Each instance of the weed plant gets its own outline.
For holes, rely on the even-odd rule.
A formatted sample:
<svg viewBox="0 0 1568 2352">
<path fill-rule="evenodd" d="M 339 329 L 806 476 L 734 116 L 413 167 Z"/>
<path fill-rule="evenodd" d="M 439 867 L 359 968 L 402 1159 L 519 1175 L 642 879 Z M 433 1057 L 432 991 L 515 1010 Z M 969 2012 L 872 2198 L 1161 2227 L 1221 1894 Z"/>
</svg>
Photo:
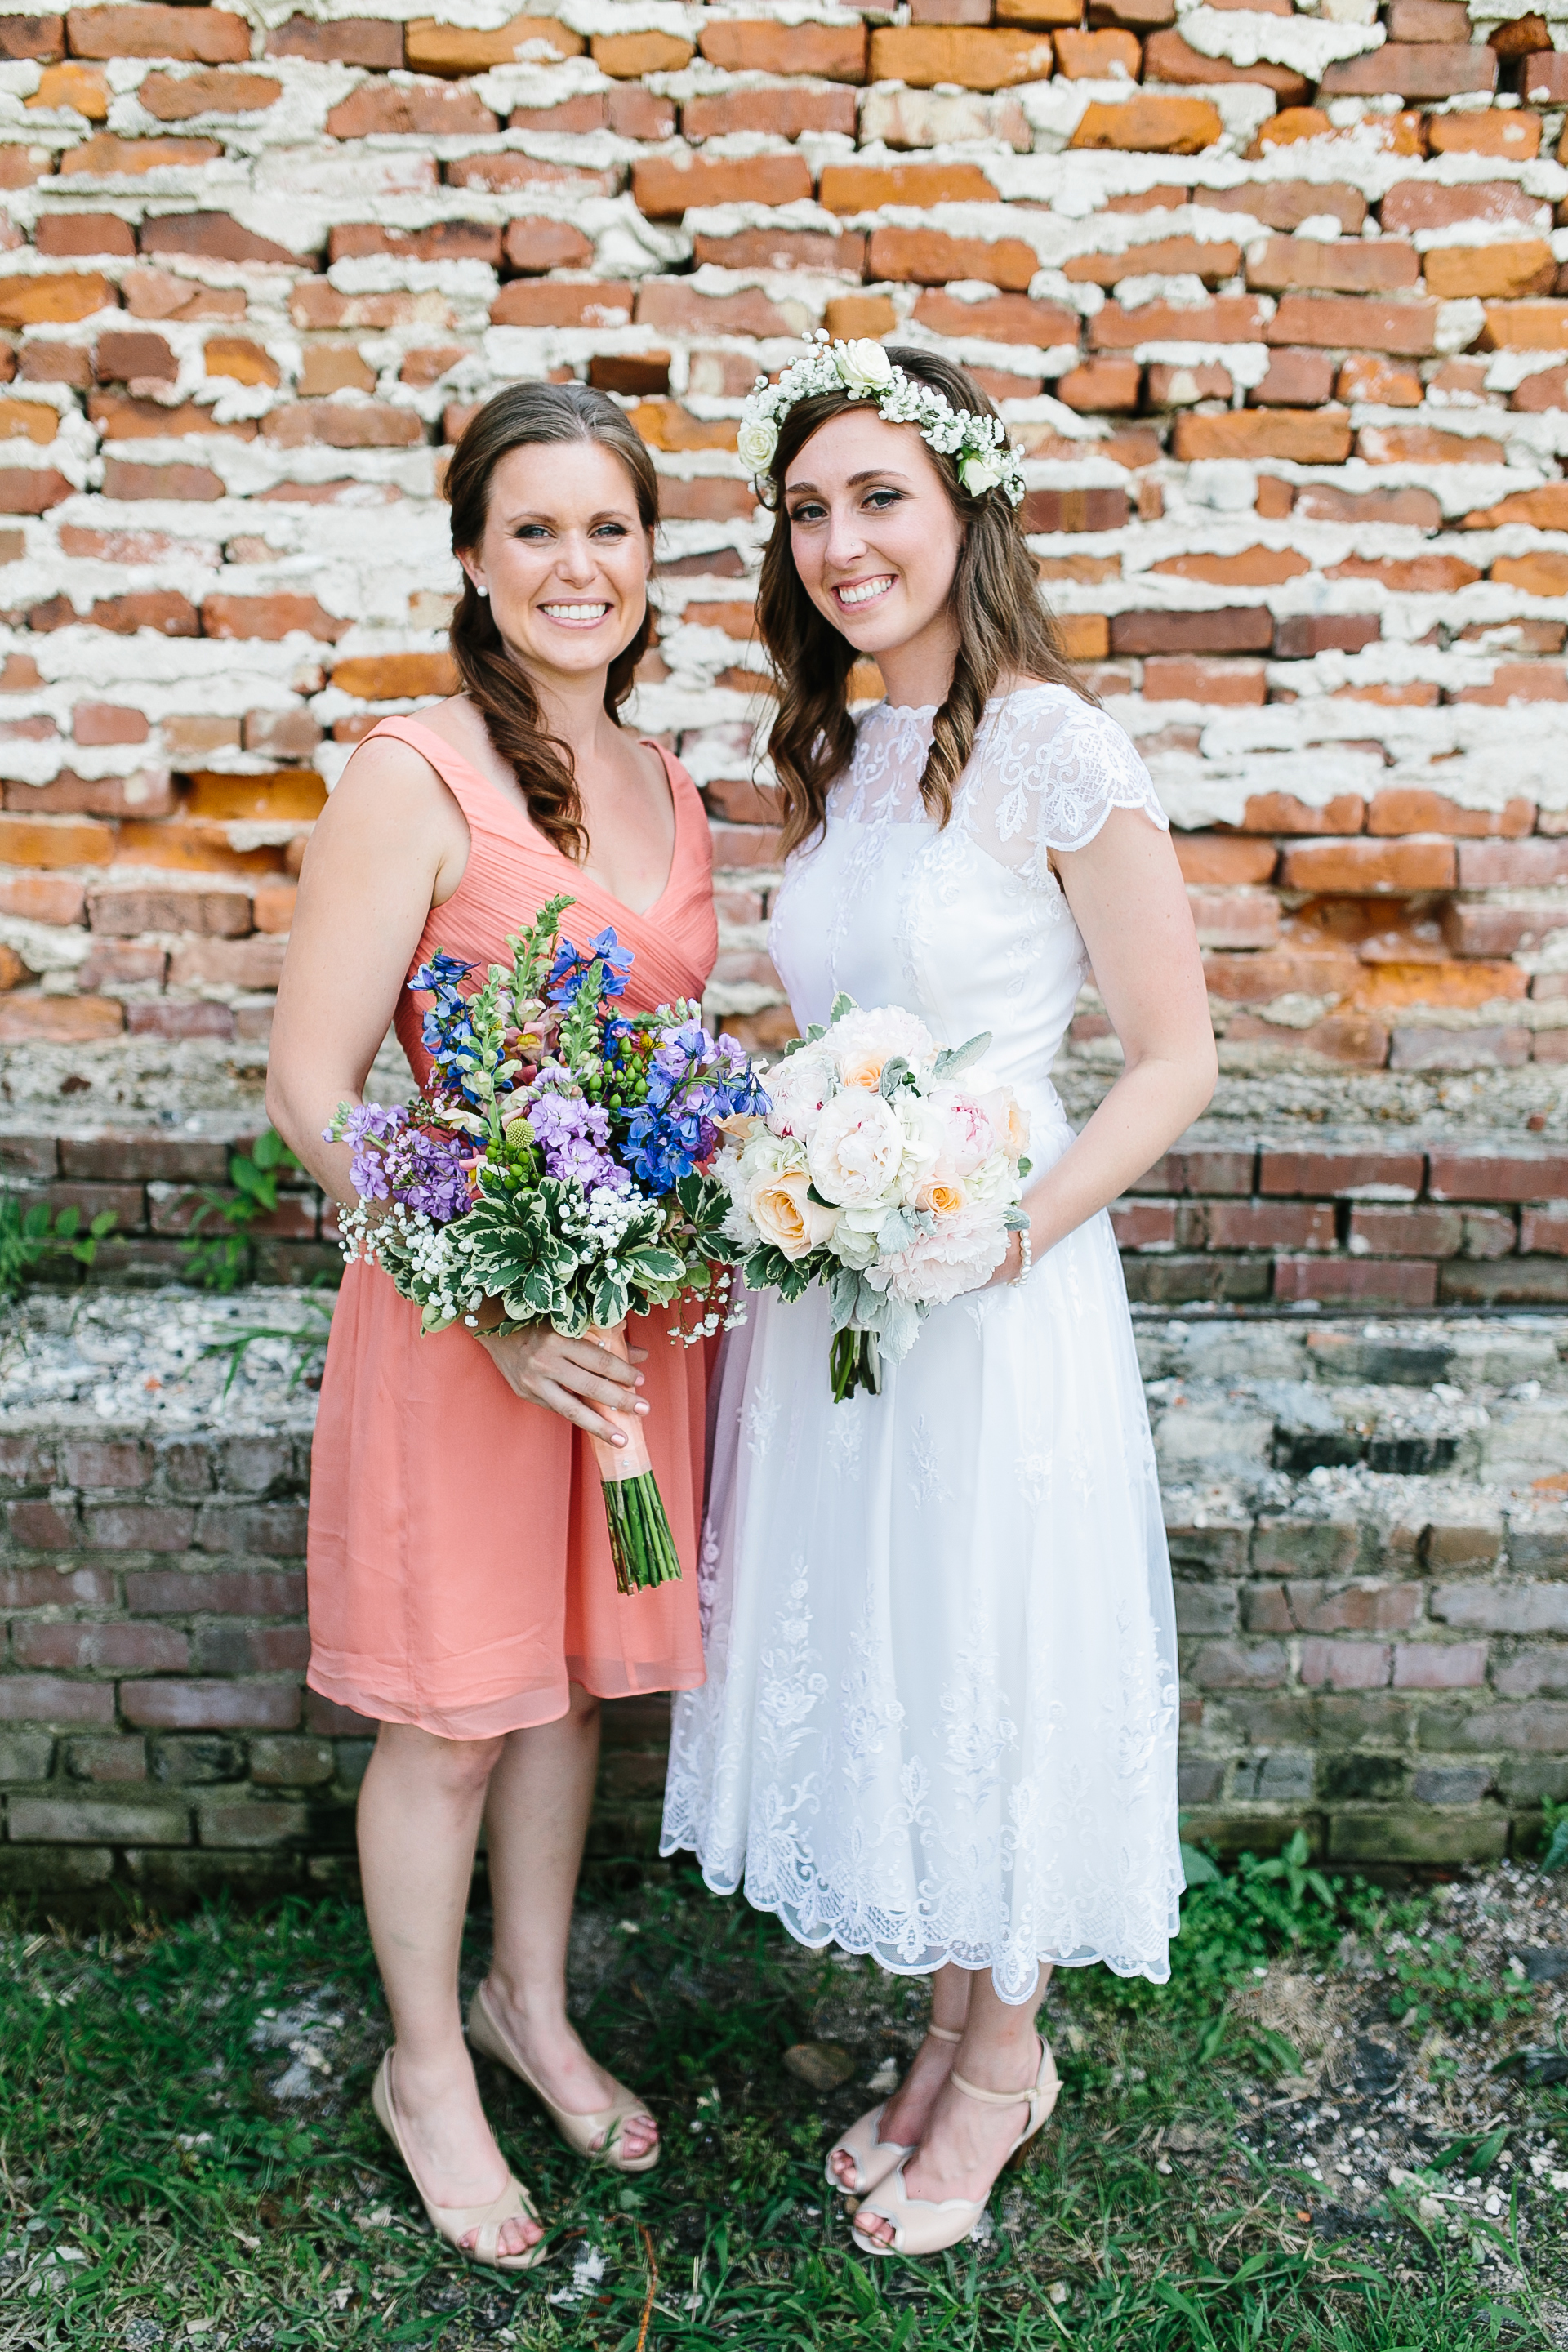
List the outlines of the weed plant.
<svg viewBox="0 0 1568 2352">
<path fill-rule="evenodd" d="M 574 2160 L 513 2078 L 481 2065 L 480 2086 L 504 2147 L 552 2225 L 552 2260 L 526 2277 L 474 2270 L 434 2240 L 370 2113 L 366 2091 L 387 2027 L 360 1912 L 335 1898 L 83 1937 L 15 1931 L 0 1938 L 0 2352 L 89 2346 L 93 2352 L 292 2352 L 292 2347 L 513 2347 L 531 2352 L 1476 2352 L 1557 2342 L 1503 2219 L 1500 2265 L 1387 2208 L 1375 2231 L 1332 2238 L 1302 2173 L 1271 2166 L 1235 2137 L 1238 2110 L 1257 2111 L 1296 2053 L 1237 2014 L 1235 1990 L 1280 1954 L 1331 1972 L 1342 1937 L 1412 1938 L 1424 1909 L 1313 1872 L 1302 1846 L 1192 1889 L 1168 1988 L 1121 1982 L 1100 1969 L 1062 1972 L 1047 2012 L 1066 2089 L 1032 2162 L 997 2185 L 990 2236 L 924 2264 L 858 2257 L 821 2170 L 830 2139 L 869 2099 L 867 2078 L 915 2046 L 927 1988 L 841 1955 L 805 1955 L 768 1919 L 681 1876 L 646 1884 L 618 1909 L 584 1906 L 575 1970 L 589 2046 L 651 2098 L 663 2121 L 666 2158 L 655 2174 L 630 2181 Z M 783 2063 L 805 2041 L 843 2045 L 851 2078 L 824 2096 Z M 1436 2013 L 1453 1956 L 1408 1940 L 1409 1984 Z M 1205 2161 L 1172 2167 L 1159 2137 L 1179 2123 Z M 485 1966 L 487 1921 L 475 1916 L 465 1958 L 465 1987 Z M 1538 2235 L 1529 2259 L 1539 2279 L 1562 2255 Z"/>
</svg>

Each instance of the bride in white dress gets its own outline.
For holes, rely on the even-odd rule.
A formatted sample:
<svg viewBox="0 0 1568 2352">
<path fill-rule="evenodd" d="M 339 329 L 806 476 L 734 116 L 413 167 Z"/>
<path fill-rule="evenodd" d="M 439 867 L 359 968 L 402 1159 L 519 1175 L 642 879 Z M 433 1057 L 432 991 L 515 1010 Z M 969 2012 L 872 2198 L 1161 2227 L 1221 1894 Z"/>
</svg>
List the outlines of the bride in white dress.
<svg viewBox="0 0 1568 2352">
<path fill-rule="evenodd" d="M 871 1955 L 891 1971 L 934 1974 L 931 2031 L 904 2085 L 831 2151 L 828 2181 L 859 2199 L 854 2237 L 865 2252 L 928 2252 L 968 2234 L 1005 2157 L 1049 2114 L 1056 2074 L 1033 2023 L 1050 1966 L 1096 1963 L 1163 1981 L 1181 1888 L 1175 1798 L 1177 1670 L 1170 1580 L 1154 1461 L 1108 1202 L 1157 1159 L 1209 1099 L 1215 1063 L 1195 935 L 1163 812 L 1129 738 L 1079 688 L 1055 649 L 1010 495 L 1022 488 L 1010 451 L 977 472 L 954 437 L 983 445 L 995 412 L 962 370 L 921 352 L 853 346 L 830 392 L 835 353 L 811 352 L 800 392 L 742 443 L 777 512 L 758 608 L 782 697 L 771 743 L 792 850 L 772 927 L 772 950 L 799 1025 L 826 1022 L 840 990 L 864 1006 L 903 1005 L 949 1045 L 991 1032 L 982 1081 L 1012 1086 L 1031 1119 L 1028 1222 L 984 1287 L 934 1309 L 879 1394 L 832 1402 L 826 1295 L 754 1297 L 723 1358 L 701 1569 L 708 1682 L 677 1699 L 662 1850 L 694 1849 L 709 1885 L 775 1913 L 801 1942 Z M 1089 962 L 1125 1053 L 1125 1072 L 1076 1139 L 1047 1076 Z M 844 702 L 851 662 L 877 659 L 888 697 L 854 725 Z"/>
</svg>

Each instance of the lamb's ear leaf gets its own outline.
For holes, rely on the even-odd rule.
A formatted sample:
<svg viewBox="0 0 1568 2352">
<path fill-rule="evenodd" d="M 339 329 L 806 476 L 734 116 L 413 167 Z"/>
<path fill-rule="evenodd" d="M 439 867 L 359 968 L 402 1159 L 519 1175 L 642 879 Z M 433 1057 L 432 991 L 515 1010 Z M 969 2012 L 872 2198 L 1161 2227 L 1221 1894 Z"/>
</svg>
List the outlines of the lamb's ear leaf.
<svg viewBox="0 0 1568 2352">
<path fill-rule="evenodd" d="M 938 1053 L 932 1074 L 935 1078 L 952 1077 L 972 1066 L 988 1050 L 992 1042 L 992 1032 L 979 1033 L 957 1049 L 944 1049 Z"/>
<path fill-rule="evenodd" d="M 893 1055 L 883 1065 L 879 1085 L 879 1092 L 882 1098 L 889 1100 L 900 1086 L 912 1079 L 911 1066 L 905 1056 Z"/>
</svg>

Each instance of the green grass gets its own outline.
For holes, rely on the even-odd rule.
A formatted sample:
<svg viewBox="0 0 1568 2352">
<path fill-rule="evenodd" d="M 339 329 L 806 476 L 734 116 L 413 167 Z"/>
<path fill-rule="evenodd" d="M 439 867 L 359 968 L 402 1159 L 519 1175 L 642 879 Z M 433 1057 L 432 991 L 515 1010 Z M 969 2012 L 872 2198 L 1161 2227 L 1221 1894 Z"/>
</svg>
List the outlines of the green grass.
<svg viewBox="0 0 1568 2352">
<path fill-rule="evenodd" d="M 1259 2150 L 1268 2132 L 1248 2128 L 1299 2057 L 1281 2035 L 1248 2023 L 1236 1996 L 1276 1954 L 1329 1969 L 1347 1926 L 1372 1938 L 1421 1927 L 1420 1905 L 1390 1906 L 1369 1889 L 1314 1884 L 1298 1859 L 1204 1885 L 1189 1896 L 1172 1986 L 1162 1990 L 1085 1970 L 1058 1981 L 1047 2013 L 1066 2090 L 1034 2161 L 998 2186 L 992 2238 L 926 2264 L 858 2259 L 820 2170 L 832 2135 L 867 2103 L 866 2075 L 914 2045 L 926 1989 L 858 1963 L 805 1954 L 742 1902 L 716 1902 L 688 1878 L 652 1883 L 612 1907 L 585 1906 L 576 1975 L 589 2043 L 659 2107 L 667 2156 L 656 2175 L 630 2183 L 571 2158 L 511 2079 L 481 2067 L 481 2084 L 504 2146 L 555 2229 L 556 2258 L 525 2280 L 473 2270 L 434 2241 L 370 2114 L 366 2092 L 386 2027 L 360 1913 L 337 1900 L 89 1937 L 14 1931 L 0 1937 L 0 2349 L 426 2346 L 698 2352 L 722 2346 L 810 2352 L 1455 2352 L 1567 2342 L 1552 2298 L 1568 2266 L 1538 2204 L 1520 2255 L 1513 2216 L 1448 2237 L 1418 2224 L 1404 2195 L 1345 2228 L 1320 2182 Z M 781 2063 L 803 2039 L 839 2043 L 855 2060 L 853 2077 L 824 2100 Z M 1568 2116 L 1561 2091 L 1504 2093 L 1517 2119 Z M 1157 2137 L 1177 2122 L 1204 2158 L 1171 2166 Z M 483 1968 L 486 1921 L 474 1919 L 464 1982 Z M 1411 1943 L 1399 2000 L 1422 1998 Z"/>
</svg>

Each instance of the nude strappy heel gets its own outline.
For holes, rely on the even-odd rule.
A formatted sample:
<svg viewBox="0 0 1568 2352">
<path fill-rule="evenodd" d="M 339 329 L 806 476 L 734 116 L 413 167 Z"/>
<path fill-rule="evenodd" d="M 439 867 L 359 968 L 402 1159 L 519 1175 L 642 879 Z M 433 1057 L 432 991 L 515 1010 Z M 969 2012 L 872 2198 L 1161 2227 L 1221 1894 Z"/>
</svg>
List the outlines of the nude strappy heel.
<svg viewBox="0 0 1568 2352">
<path fill-rule="evenodd" d="M 546 2256 L 546 2242 L 543 2237 L 520 2253 L 500 2252 L 500 2233 L 507 2221 L 526 2219 L 538 2224 L 540 2217 L 527 2191 L 510 2171 L 505 2188 L 487 2205 L 470 2208 L 446 2208 L 436 2205 L 426 2192 L 401 2134 L 392 2080 L 392 2050 L 385 2052 L 372 2087 L 372 2104 L 378 2120 L 396 2148 L 437 2233 L 474 2263 L 509 2272 L 531 2269 Z M 472 2247 L 463 2245 L 464 2237 L 475 2230 L 479 2233 Z"/>
<path fill-rule="evenodd" d="M 482 1983 L 475 1991 L 467 2017 L 469 2044 L 515 2074 L 533 2094 L 567 2145 L 576 2153 L 629 2175 L 644 2173 L 657 2167 L 660 2153 L 658 2143 L 640 2157 L 631 2158 L 617 2146 L 626 2123 L 635 2116 L 642 2116 L 657 2129 L 657 2122 L 636 2094 L 616 2081 L 615 2100 L 605 2109 L 576 2115 L 557 2106 L 545 2095 L 486 2000 Z"/>
<path fill-rule="evenodd" d="M 879 2139 L 879 2125 L 889 2103 L 885 2101 L 853 2123 L 834 2145 L 824 2163 L 824 2175 L 829 2189 L 847 2196 L 864 2197 L 884 2181 L 902 2158 L 913 2153 L 913 2144 L 908 2147 Z M 833 2171 L 833 2158 L 840 2153 L 847 2153 L 855 2164 L 856 2177 L 852 2184 L 845 2184 Z M 952 2044 L 962 2042 L 963 2032 L 931 2024 L 926 2030 L 928 2038 Z"/>
<path fill-rule="evenodd" d="M 910 2199 L 904 2192 L 904 2175 L 910 2156 L 901 2156 L 876 2195 L 861 2202 L 851 2232 L 857 2246 L 867 2254 L 923 2256 L 945 2250 L 968 2237 L 985 2208 L 990 2191 L 977 2202 L 959 2198 L 937 2201 Z M 983 2089 L 954 2072 L 949 2078 L 954 2089 L 983 2105 L 1004 2107 L 1027 2102 L 1027 2123 L 998 2168 L 999 2173 L 1048 2118 L 1057 2102 L 1060 2086 L 1049 2044 L 1042 2040 L 1040 2063 L 1035 2084 L 1014 2093 L 1000 2093 Z M 860 2221 L 868 2215 L 887 2220 L 893 2226 L 890 2242 L 881 2244 L 861 2234 Z"/>
</svg>

